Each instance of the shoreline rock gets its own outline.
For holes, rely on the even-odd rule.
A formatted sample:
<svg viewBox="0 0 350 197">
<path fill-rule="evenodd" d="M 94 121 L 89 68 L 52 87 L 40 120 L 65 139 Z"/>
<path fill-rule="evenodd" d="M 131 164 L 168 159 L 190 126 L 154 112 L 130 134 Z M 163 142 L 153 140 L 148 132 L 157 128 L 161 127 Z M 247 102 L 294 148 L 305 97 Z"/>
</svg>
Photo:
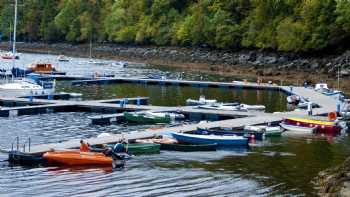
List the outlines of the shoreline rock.
<svg viewBox="0 0 350 197">
<path fill-rule="evenodd" d="M 350 72 L 350 51 L 347 51 L 340 55 L 331 55 L 319 57 L 303 57 L 296 54 L 286 53 L 268 52 L 253 50 L 249 51 L 245 50 L 234 52 L 228 51 L 212 50 L 205 48 L 164 47 L 150 46 L 131 46 L 103 43 L 101 44 L 94 44 L 93 51 L 94 57 L 117 57 L 123 59 L 128 59 L 132 58 L 140 60 L 156 59 L 180 63 L 203 63 L 213 65 L 240 66 L 250 68 L 260 69 L 264 67 L 272 68 L 271 72 L 266 72 L 270 75 L 274 75 L 277 70 L 289 70 L 291 69 L 302 72 L 307 72 L 312 71 L 317 73 L 330 74 L 336 74 L 340 65 L 342 69 L 341 75 L 348 76 Z M 44 43 L 17 43 L 17 47 L 20 51 L 31 52 L 44 52 L 50 51 L 56 54 L 75 55 L 88 57 L 89 52 L 89 44 L 79 44 L 55 43 L 48 45 Z M 4 49 L 9 47 L 7 43 L 1 43 L 0 48 Z"/>
<path fill-rule="evenodd" d="M 320 196 L 331 197 L 349 197 L 350 195 L 350 157 L 344 161 L 344 163 L 339 166 L 332 168 L 326 170 L 319 173 L 318 177 L 315 178 L 315 183 L 316 188 L 319 192 L 318 195 Z"/>
</svg>

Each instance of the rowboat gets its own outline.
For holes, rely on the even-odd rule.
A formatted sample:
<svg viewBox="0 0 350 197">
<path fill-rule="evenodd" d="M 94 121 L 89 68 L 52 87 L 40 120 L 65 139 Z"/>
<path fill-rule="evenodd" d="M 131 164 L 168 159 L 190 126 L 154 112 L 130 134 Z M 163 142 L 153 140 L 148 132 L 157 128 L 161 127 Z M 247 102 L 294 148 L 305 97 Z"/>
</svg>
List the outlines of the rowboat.
<svg viewBox="0 0 350 197">
<path fill-rule="evenodd" d="M 152 141 L 155 143 L 160 144 L 160 149 L 162 150 L 175 151 L 186 152 L 205 151 L 215 151 L 217 146 L 216 144 L 184 144 L 180 143 L 176 140 L 168 138 L 163 138 L 161 139 L 153 139 Z"/>
<path fill-rule="evenodd" d="M 160 144 L 152 143 L 131 143 L 126 145 L 127 152 L 132 155 L 137 155 L 152 154 L 156 154 L 160 153 L 160 149 L 161 145 Z M 102 152 L 108 148 L 113 148 L 115 144 L 107 144 L 105 148 L 97 146 L 94 146 L 89 149 L 93 152 Z"/>
<path fill-rule="evenodd" d="M 101 153 L 90 152 L 70 151 L 56 151 L 54 152 L 46 152 L 43 156 L 47 161 L 49 165 L 67 165 L 71 166 L 82 165 L 108 165 L 112 166 L 112 157 L 108 157 Z"/>
<path fill-rule="evenodd" d="M 283 132 L 281 128 L 282 127 L 276 126 L 245 126 L 244 129 L 246 131 L 252 131 L 263 132 L 265 135 L 265 137 L 276 137 L 281 136 L 281 135 Z"/>
<path fill-rule="evenodd" d="M 223 136 L 223 135 L 227 136 L 231 136 L 235 135 L 238 136 L 242 136 L 249 139 L 250 140 L 254 139 L 257 140 L 263 140 L 265 135 L 264 132 L 258 131 L 253 131 L 243 130 L 239 131 L 237 130 L 233 130 L 230 128 L 215 128 L 209 129 L 197 128 L 197 130 L 193 133 L 197 134 L 206 135 L 219 135 Z"/>
<path fill-rule="evenodd" d="M 134 113 L 124 112 L 124 117 L 127 122 L 137 123 L 142 124 L 148 124 L 165 123 L 170 123 L 171 121 L 171 120 L 170 116 L 161 117 L 157 117 L 146 113 Z"/>
<path fill-rule="evenodd" d="M 240 136 L 233 135 L 231 136 L 208 135 L 187 134 L 182 133 L 172 133 L 172 136 L 178 141 L 182 143 L 197 144 L 216 144 L 219 146 L 247 146 L 248 144 L 248 139 L 244 137 Z"/>
<path fill-rule="evenodd" d="M 313 120 L 309 119 L 295 118 L 288 118 L 283 121 L 283 124 L 289 126 L 300 127 L 301 129 L 310 128 L 315 128 L 315 133 L 332 134 L 332 135 L 336 134 L 340 132 L 342 128 L 335 122 L 327 121 Z"/>
</svg>

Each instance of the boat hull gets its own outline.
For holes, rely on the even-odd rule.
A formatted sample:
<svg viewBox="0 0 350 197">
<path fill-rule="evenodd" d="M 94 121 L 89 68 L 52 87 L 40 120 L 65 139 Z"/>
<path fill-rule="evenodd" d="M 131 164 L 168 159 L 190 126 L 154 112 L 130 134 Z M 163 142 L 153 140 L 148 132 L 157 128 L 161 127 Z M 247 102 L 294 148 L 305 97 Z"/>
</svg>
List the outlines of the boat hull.
<svg viewBox="0 0 350 197">
<path fill-rule="evenodd" d="M 315 128 L 314 132 L 316 133 L 323 134 L 327 134 L 334 135 L 338 134 L 341 130 L 341 127 L 337 125 L 333 122 L 323 121 L 319 121 L 303 119 L 294 119 L 290 118 L 292 119 L 285 119 L 283 123 L 287 125 L 291 125 L 298 126 L 305 128 Z"/>
<path fill-rule="evenodd" d="M 217 144 L 186 144 L 172 143 L 154 142 L 160 144 L 161 151 L 162 150 L 174 151 L 187 152 L 206 151 L 216 151 Z"/>
<path fill-rule="evenodd" d="M 73 166 L 92 165 L 108 165 L 112 166 L 112 157 L 108 157 L 104 155 L 101 153 L 85 152 L 73 151 L 60 151 L 58 152 L 48 152 L 43 155 L 43 156 L 47 161 L 49 165 L 64 165 Z"/>
<path fill-rule="evenodd" d="M 264 139 L 264 137 L 265 137 L 263 132 L 251 131 L 230 131 L 215 129 L 211 129 L 209 130 L 205 129 L 197 128 L 196 134 L 201 134 L 218 135 L 223 135 L 234 136 L 232 135 L 242 136 L 247 138 L 250 140 L 254 139 L 256 140 L 260 140 L 260 141 Z"/>
<path fill-rule="evenodd" d="M 143 124 L 148 124 L 165 123 L 170 123 L 171 121 L 170 117 L 147 117 L 146 115 L 140 114 L 133 114 L 126 112 L 124 112 L 124 117 L 128 123 L 129 122 Z"/>
<path fill-rule="evenodd" d="M 246 138 L 235 136 L 224 136 L 204 135 L 180 134 L 182 133 L 172 133 L 172 136 L 178 141 L 183 143 L 194 144 L 216 144 L 219 146 L 247 146 L 248 144 L 248 139 Z"/>
</svg>

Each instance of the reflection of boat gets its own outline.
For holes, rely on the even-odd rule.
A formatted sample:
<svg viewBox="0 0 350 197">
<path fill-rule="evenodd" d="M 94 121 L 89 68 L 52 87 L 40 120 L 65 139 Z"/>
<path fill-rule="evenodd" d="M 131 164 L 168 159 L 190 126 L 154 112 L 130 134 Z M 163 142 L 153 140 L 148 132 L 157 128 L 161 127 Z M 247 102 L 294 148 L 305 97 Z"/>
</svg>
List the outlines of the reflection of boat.
<svg viewBox="0 0 350 197">
<path fill-rule="evenodd" d="M 134 123 L 147 124 L 165 123 L 170 123 L 171 121 L 171 120 L 170 116 L 161 117 L 157 117 L 147 113 L 134 113 L 124 112 L 124 117 L 126 120 L 126 121 Z"/>
<path fill-rule="evenodd" d="M 50 74 L 57 75 L 55 74 L 60 75 L 65 75 L 65 72 L 61 72 L 57 71 L 51 63 L 34 63 L 30 65 L 29 64 L 29 69 L 33 71 L 34 73 L 41 74 Z"/>
<path fill-rule="evenodd" d="M 187 99 L 186 102 L 186 104 L 191 106 L 194 105 L 208 105 L 213 104 L 217 102 L 217 100 L 213 100 L 205 99 L 206 98 L 202 95 L 203 96 L 200 96 L 198 100 L 191 99 Z"/>
<path fill-rule="evenodd" d="M 342 128 L 335 122 L 327 121 L 314 120 L 298 118 L 289 118 L 284 120 L 281 126 L 286 129 L 291 130 L 290 128 L 303 130 L 304 131 L 308 129 L 310 130 L 310 129 L 317 133 L 329 134 L 334 135 L 340 132 Z"/>
<path fill-rule="evenodd" d="M 248 144 L 248 139 L 244 137 L 240 136 L 232 135 L 233 136 L 207 135 L 188 134 L 180 133 L 172 133 L 172 136 L 178 141 L 183 143 L 196 144 L 216 144 L 219 146 L 247 146 Z"/>
<path fill-rule="evenodd" d="M 57 164 L 60 165 L 68 165 L 72 166 L 77 165 L 108 165 L 112 166 L 112 157 L 108 157 L 101 153 L 88 152 L 72 151 L 58 151 L 56 152 L 48 152 L 43 155 L 43 157 L 47 160 L 48 164 L 53 165 Z"/>
</svg>

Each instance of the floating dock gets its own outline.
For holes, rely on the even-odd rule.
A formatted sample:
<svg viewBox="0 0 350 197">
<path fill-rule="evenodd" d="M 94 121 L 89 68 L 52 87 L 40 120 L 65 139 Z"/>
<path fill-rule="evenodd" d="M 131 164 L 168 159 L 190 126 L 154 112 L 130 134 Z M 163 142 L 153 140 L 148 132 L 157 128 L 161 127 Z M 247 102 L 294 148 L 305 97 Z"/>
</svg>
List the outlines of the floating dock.
<svg viewBox="0 0 350 197">
<path fill-rule="evenodd" d="M 0 104 L 8 103 L 12 103 L 12 107 L 0 109 L 0 116 L 9 116 L 12 111 L 16 110 L 18 115 L 29 113 L 45 112 L 49 109 L 60 111 L 75 110 L 88 111 L 104 113 L 114 113 L 90 117 L 94 123 L 104 123 L 113 121 L 122 116 L 118 113 L 125 111 L 131 111 L 148 110 L 158 112 L 174 111 L 182 113 L 189 117 L 195 117 L 200 120 L 203 119 L 210 119 L 214 121 L 205 123 L 184 125 L 173 127 L 166 127 L 154 130 L 154 129 L 129 133 L 118 134 L 107 137 L 85 139 L 90 145 L 113 143 L 123 139 L 130 139 L 150 138 L 156 135 L 173 132 L 188 132 L 197 129 L 197 127 L 206 128 L 222 127 L 239 128 L 249 125 L 263 124 L 280 122 L 283 118 L 296 117 L 308 117 L 305 110 L 286 112 L 268 113 L 252 111 L 247 112 L 231 111 L 209 110 L 195 108 L 186 106 L 184 107 L 174 107 L 154 106 L 144 105 L 149 98 L 139 97 L 137 98 L 128 98 L 128 104 L 124 105 L 119 104 L 126 99 L 120 99 L 97 101 L 63 101 L 36 99 L 30 102 L 25 99 L 13 98 L 0 98 Z M 312 89 L 301 87 L 296 87 L 280 86 L 268 84 L 246 83 L 234 83 L 212 82 L 193 81 L 171 80 L 139 79 L 129 78 L 111 78 L 107 79 L 73 81 L 74 85 L 106 84 L 113 83 L 135 83 L 148 84 L 171 85 L 184 85 L 198 87 L 241 88 L 271 90 L 281 91 L 287 94 L 295 94 L 309 99 L 321 107 L 313 109 L 314 115 L 320 116 L 336 110 L 336 99 L 317 92 Z M 30 150 L 26 150 L 25 153 L 36 154 L 40 154 L 51 150 L 70 149 L 79 147 L 80 138 L 59 143 L 35 145 L 31 146 Z M 27 104 L 29 106 L 22 106 Z"/>
</svg>

